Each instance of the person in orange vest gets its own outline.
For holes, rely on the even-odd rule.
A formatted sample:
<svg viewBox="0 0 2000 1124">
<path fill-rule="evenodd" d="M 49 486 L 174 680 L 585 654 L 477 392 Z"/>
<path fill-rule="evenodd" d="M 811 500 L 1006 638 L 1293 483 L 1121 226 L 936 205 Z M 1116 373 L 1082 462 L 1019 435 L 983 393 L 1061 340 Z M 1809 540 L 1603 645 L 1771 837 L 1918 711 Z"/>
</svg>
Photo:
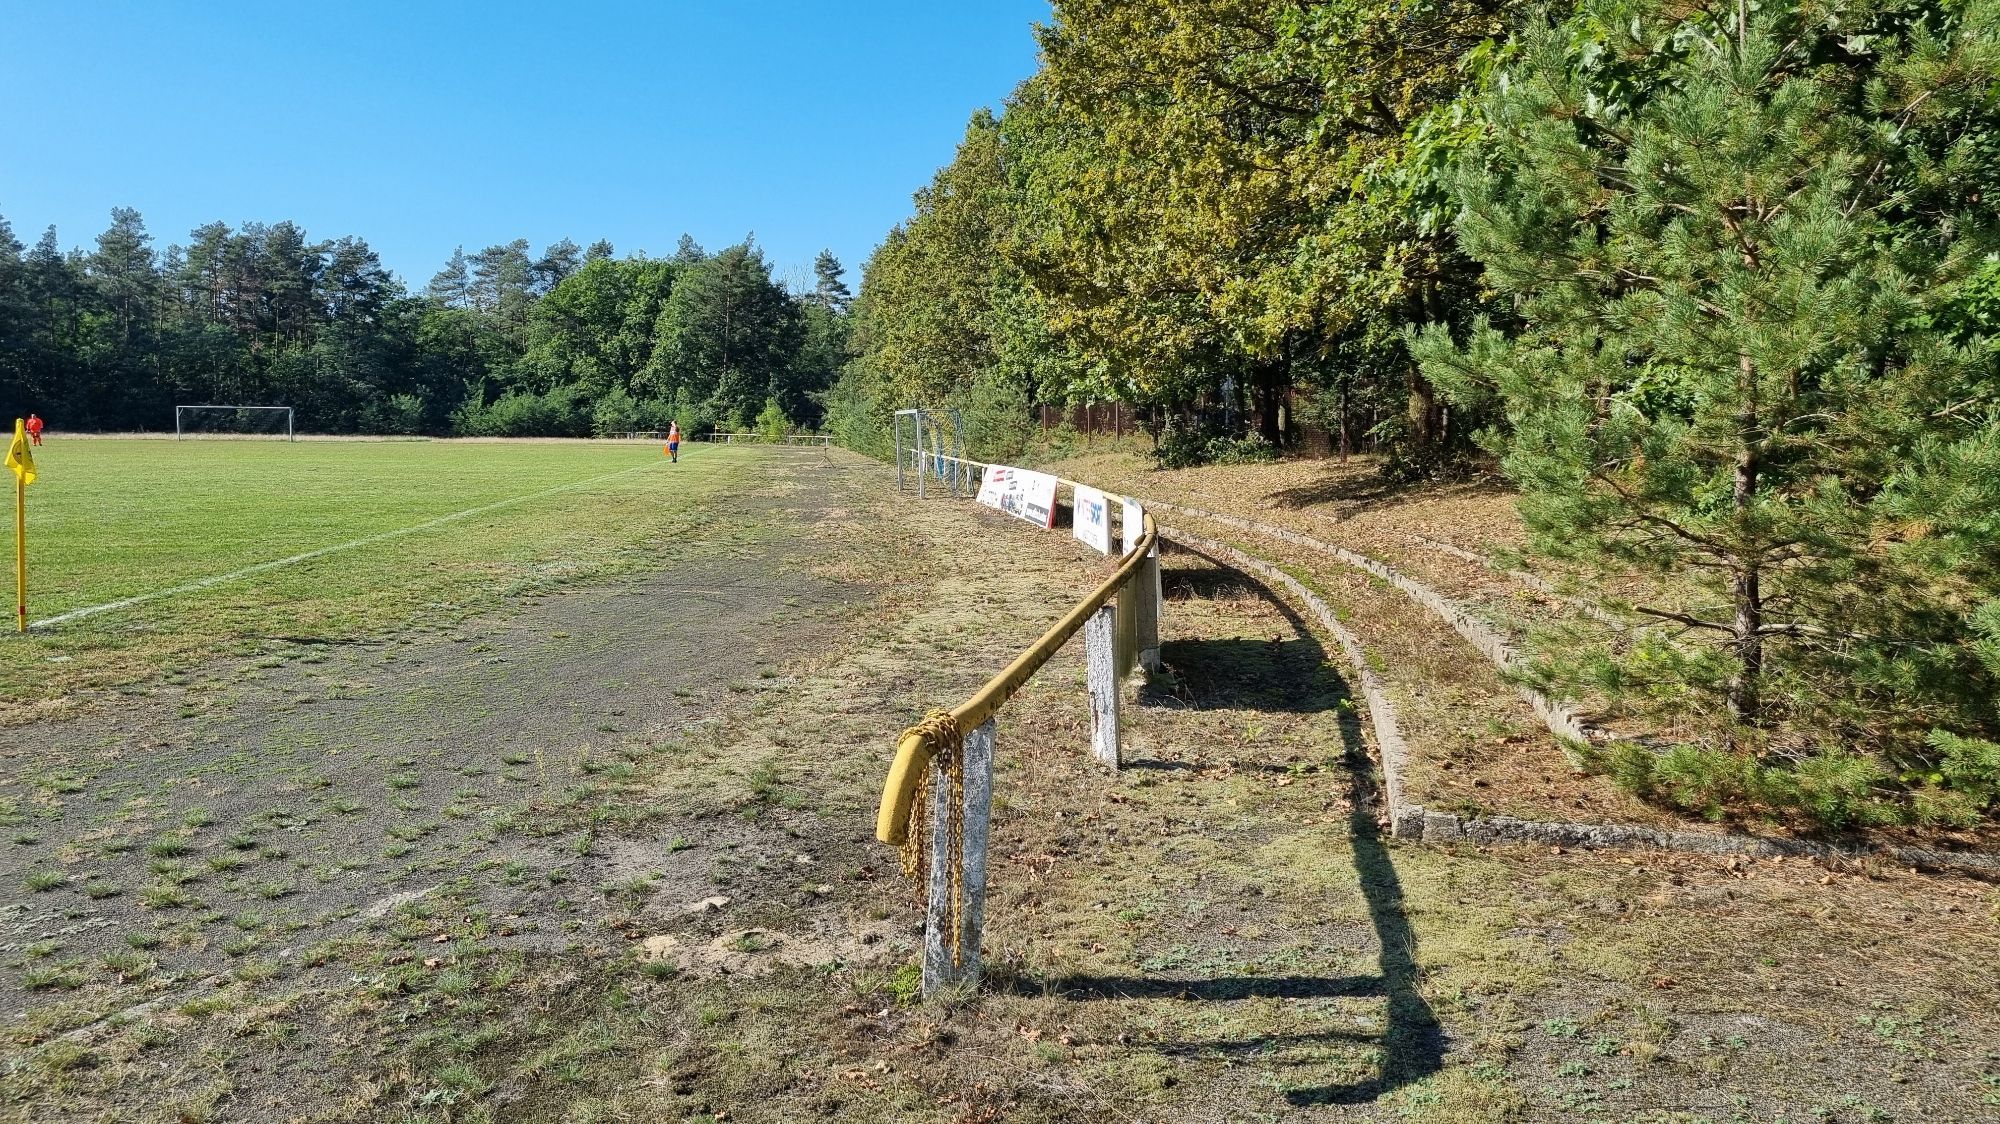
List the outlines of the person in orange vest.
<svg viewBox="0 0 2000 1124">
<path fill-rule="evenodd" d="M 680 432 L 677 421 L 672 421 L 667 436 L 667 450 L 673 463 L 677 463 L 678 458 L 677 454 L 680 441 Z"/>
<path fill-rule="evenodd" d="M 25 428 L 33 446 L 39 446 L 43 444 L 42 437 L 44 422 L 38 415 L 31 413 L 25 423 Z"/>
</svg>

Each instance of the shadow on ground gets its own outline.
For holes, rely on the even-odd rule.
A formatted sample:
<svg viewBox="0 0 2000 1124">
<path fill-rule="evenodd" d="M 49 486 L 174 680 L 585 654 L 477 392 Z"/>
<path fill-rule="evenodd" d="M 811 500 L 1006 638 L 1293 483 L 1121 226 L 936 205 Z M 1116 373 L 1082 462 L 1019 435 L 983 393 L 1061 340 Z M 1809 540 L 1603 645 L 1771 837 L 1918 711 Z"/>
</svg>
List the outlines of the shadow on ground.
<svg viewBox="0 0 2000 1124">
<path fill-rule="evenodd" d="M 1413 487 L 1376 473 L 1349 472 L 1272 493 L 1270 499 L 1278 506 L 1294 510 L 1330 504 L 1338 508 L 1337 519 L 1437 500 L 1442 491 L 1457 495 L 1504 495 L 1507 490 L 1497 482 L 1485 480 L 1443 485 L 1438 488 Z"/>
<path fill-rule="evenodd" d="M 1291 1089 L 1284 1095 L 1294 1106 L 1368 1103 L 1440 1070 L 1446 1042 L 1433 1011 L 1418 991 L 1414 933 L 1405 914 L 1401 881 L 1374 818 L 1372 767 L 1347 686 L 1302 618 L 1267 586 L 1235 571 L 1171 565 L 1171 554 L 1162 574 L 1167 599 L 1251 596 L 1277 607 L 1292 637 L 1273 640 L 1199 640 L 1172 642 L 1162 648 L 1167 674 L 1141 694 L 1141 704 L 1320 714 L 1338 726 L 1349 799 L 1348 844 L 1379 952 L 1376 975 L 1334 977 L 1237 975 L 1192 980 L 1158 976 L 1074 976 L 1016 980 L 1016 991 L 1077 1001 L 1149 999 L 1220 1002 L 1257 998 L 1287 999 L 1381 997 L 1386 1004 L 1385 1031 L 1380 1037 L 1382 1065 L 1373 1077 L 1351 1083 Z M 1222 1041 L 1176 1041 L 1155 1045 L 1164 1054 L 1260 1055 L 1283 1046 L 1333 1040 L 1370 1041 L 1374 1036 L 1347 1031 L 1304 1035 L 1258 1035 Z M 1194 767 L 1174 760 L 1127 761 L 1126 768 L 1181 771 Z M 1233 761 L 1234 770 L 1284 771 L 1275 765 Z"/>
</svg>

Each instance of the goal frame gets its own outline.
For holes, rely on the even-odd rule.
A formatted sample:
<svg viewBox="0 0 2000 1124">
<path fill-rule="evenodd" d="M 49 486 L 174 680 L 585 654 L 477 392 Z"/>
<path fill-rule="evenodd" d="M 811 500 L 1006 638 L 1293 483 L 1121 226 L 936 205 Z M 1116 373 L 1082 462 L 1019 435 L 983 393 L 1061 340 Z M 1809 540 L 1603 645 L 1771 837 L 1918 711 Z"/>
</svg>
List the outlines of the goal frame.
<svg viewBox="0 0 2000 1124">
<path fill-rule="evenodd" d="M 183 423 L 184 411 L 222 410 L 239 411 L 282 411 L 285 415 L 285 440 L 292 442 L 297 441 L 294 426 L 294 408 L 289 406 L 271 406 L 216 404 L 184 405 L 176 404 L 175 409 L 175 422 L 176 440 L 180 441 L 186 436 Z"/>
</svg>

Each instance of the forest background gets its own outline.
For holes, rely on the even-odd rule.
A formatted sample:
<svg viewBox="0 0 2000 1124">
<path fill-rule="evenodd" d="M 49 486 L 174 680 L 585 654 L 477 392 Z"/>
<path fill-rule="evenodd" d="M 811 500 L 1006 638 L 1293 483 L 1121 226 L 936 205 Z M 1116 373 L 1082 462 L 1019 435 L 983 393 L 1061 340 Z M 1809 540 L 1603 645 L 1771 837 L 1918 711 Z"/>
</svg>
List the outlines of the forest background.
<svg viewBox="0 0 2000 1124">
<path fill-rule="evenodd" d="M 1397 482 L 1499 472 L 1517 492 L 1531 555 L 1603 612 L 1536 640 L 1533 679 L 1642 735 L 1579 750 L 1634 789 L 1718 817 L 1753 809 L 1827 826 L 1988 823 L 2000 801 L 2000 167 L 2000 0 L 1815 0 L 1754 8 L 1740 1 L 1585 0 L 1559 7 L 1501 0 L 1061 0 L 1039 35 L 1041 66 L 997 111 L 976 112 L 957 151 L 873 254 L 852 302 L 831 254 L 798 292 L 779 285 L 753 243 L 650 260 L 562 242 L 535 256 L 523 241 L 454 257 L 420 294 L 403 292 L 358 238 L 315 242 L 293 224 L 204 227 L 157 253 L 136 213 L 119 210 L 92 250 L 61 251 L 53 231 L 30 248 L 0 232 L 0 402 L 75 428 L 162 427 L 176 401 L 292 404 L 308 431 L 572 436 L 656 428 L 825 426 L 853 449 L 885 455 L 890 413 L 908 405 L 958 413 L 975 457 L 1029 457 L 1038 405 L 1118 402 L 1143 412 L 1161 465 L 1269 459 L 1317 435 L 1332 452 L 1371 451 Z"/>
</svg>

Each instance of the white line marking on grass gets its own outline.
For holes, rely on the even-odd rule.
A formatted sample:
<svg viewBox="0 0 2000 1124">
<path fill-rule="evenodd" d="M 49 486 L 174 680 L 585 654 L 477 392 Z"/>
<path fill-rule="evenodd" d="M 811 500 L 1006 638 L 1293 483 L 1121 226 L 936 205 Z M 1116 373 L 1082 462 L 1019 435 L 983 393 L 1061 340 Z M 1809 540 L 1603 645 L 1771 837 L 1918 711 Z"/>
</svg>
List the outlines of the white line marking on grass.
<svg viewBox="0 0 2000 1124">
<path fill-rule="evenodd" d="M 652 462 L 605 475 L 528 494 L 513 497 L 442 516 L 417 524 L 294 555 L 289 557 L 256 564 L 227 573 L 203 578 L 196 581 L 111 602 L 72 610 L 29 624 L 30 629 L 45 628 L 186 593 L 198 591 L 263 572 L 421 532 L 455 521 L 512 505 L 599 483 L 655 467 Z"/>
</svg>

